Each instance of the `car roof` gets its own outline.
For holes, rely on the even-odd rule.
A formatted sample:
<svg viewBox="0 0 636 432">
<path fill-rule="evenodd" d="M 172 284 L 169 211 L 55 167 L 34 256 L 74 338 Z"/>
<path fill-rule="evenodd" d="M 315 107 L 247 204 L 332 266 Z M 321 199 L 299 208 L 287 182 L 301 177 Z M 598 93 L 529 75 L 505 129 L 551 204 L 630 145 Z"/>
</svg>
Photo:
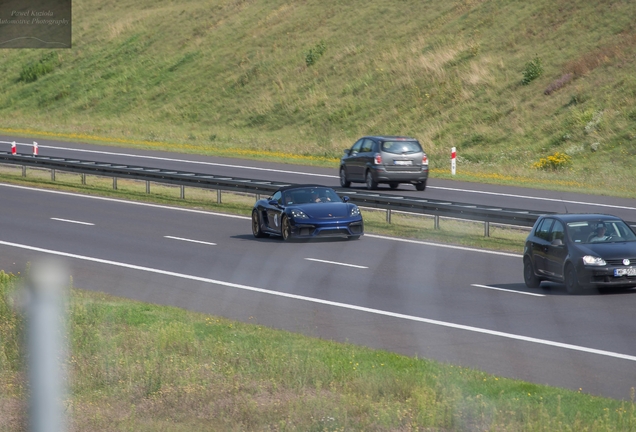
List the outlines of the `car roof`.
<svg viewBox="0 0 636 432">
<path fill-rule="evenodd" d="M 621 218 L 616 216 L 607 214 L 587 213 L 566 213 L 560 214 L 547 214 L 542 217 L 551 217 L 559 219 L 564 222 L 572 222 L 592 220 L 614 221 L 618 221 L 622 220 Z"/>
<path fill-rule="evenodd" d="M 278 189 L 278 191 L 283 192 L 289 190 L 290 190 L 315 187 L 332 189 L 333 188 L 327 186 L 316 184 L 293 184 L 295 185 L 290 185 L 284 186 Z"/>
<path fill-rule="evenodd" d="M 366 136 L 362 138 L 367 138 L 379 140 L 392 140 L 411 141 L 417 141 L 417 139 L 415 138 L 403 136 L 382 135 L 378 135 L 380 136 Z"/>
</svg>

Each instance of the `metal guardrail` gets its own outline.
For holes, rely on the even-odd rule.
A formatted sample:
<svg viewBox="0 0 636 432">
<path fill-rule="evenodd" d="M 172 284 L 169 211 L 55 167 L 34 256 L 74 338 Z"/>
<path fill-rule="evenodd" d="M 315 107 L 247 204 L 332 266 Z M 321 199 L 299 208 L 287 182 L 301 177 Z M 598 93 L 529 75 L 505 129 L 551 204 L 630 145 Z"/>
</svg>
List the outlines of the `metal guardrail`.
<svg viewBox="0 0 636 432">
<path fill-rule="evenodd" d="M 219 190 L 248 193 L 257 195 L 271 193 L 288 183 L 222 176 L 191 172 L 75 159 L 15 154 L 0 152 L 0 164 L 21 165 L 26 176 L 26 167 L 39 168 L 52 170 L 53 179 L 55 170 L 99 176 L 113 177 L 115 189 L 117 177 L 150 182 Z M 485 222 L 485 235 L 489 236 L 489 223 L 495 223 L 526 227 L 531 227 L 539 216 L 549 212 L 536 212 L 531 210 L 486 206 L 446 201 L 406 197 L 398 195 L 356 191 L 350 189 L 334 188 L 341 196 L 348 195 L 353 203 L 365 207 L 387 210 L 387 222 L 390 222 L 391 212 L 395 211 L 431 215 L 435 217 L 435 227 L 439 229 L 439 216 Z"/>
</svg>

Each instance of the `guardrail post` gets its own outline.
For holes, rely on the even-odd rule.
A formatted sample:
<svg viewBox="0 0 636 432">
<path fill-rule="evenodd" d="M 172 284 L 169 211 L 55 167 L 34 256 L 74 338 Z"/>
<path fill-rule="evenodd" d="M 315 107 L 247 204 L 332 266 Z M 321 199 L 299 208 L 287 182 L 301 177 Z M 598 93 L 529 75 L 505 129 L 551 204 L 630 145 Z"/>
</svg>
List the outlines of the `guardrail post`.
<svg viewBox="0 0 636 432">
<path fill-rule="evenodd" d="M 150 181 L 146 181 L 146 194 L 150 194 Z"/>
<path fill-rule="evenodd" d="M 27 170 L 26 165 L 22 165 L 22 177 L 26 177 L 26 174 Z"/>
<path fill-rule="evenodd" d="M 117 177 L 113 177 L 113 190 L 117 190 Z"/>
<path fill-rule="evenodd" d="M 484 235 L 485 237 L 489 237 L 489 221 L 485 221 L 484 224 Z"/>
<path fill-rule="evenodd" d="M 82 185 L 86 185 L 86 175 L 87 174 L 83 173 L 81 175 L 81 183 Z"/>
<path fill-rule="evenodd" d="M 256 194 L 255 195 L 255 201 L 259 201 L 261 198 L 260 199 L 260 194 L 258 193 Z"/>
<path fill-rule="evenodd" d="M 185 187 L 186 186 L 182 185 L 180 187 L 180 199 L 185 199 Z"/>
<path fill-rule="evenodd" d="M 391 209 L 387 209 L 386 212 L 386 222 L 390 224 L 391 222 Z"/>
<path fill-rule="evenodd" d="M 51 180 L 54 181 L 55 181 L 56 177 L 55 169 L 52 169 L 51 172 Z"/>
<path fill-rule="evenodd" d="M 221 189 L 217 189 L 217 202 L 218 204 L 222 203 L 222 191 Z"/>
<path fill-rule="evenodd" d="M 435 230 L 439 230 L 440 228 L 439 219 L 439 215 L 435 215 L 434 218 L 434 228 Z"/>
</svg>

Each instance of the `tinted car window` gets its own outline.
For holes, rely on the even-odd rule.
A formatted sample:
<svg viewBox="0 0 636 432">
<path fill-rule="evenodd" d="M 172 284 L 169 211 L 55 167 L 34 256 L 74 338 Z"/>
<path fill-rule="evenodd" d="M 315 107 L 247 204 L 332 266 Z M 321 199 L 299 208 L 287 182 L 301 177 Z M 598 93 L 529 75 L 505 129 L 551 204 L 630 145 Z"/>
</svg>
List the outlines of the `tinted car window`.
<svg viewBox="0 0 636 432">
<path fill-rule="evenodd" d="M 420 145 L 417 141 L 383 141 L 381 147 L 382 151 L 396 154 L 411 153 L 422 152 L 422 149 Z"/>
<path fill-rule="evenodd" d="M 330 188 L 315 188 L 302 188 L 289 190 L 285 192 L 285 201 L 287 205 L 296 204 L 303 204 L 319 202 L 342 202 L 341 198 Z"/>
<path fill-rule="evenodd" d="M 636 240 L 636 235 L 632 229 L 624 223 L 620 222 L 621 223 L 613 223 L 616 229 L 616 235 L 620 237 L 622 238 L 620 239 L 631 241 Z"/>
<path fill-rule="evenodd" d="M 360 152 L 361 147 L 363 142 L 362 138 L 361 140 L 357 141 L 353 146 L 351 150 L 351 153 Z"/>
<path fill-rule="evenodd" d="M 279 191 L 272 196 L 272 200 L 279 201 L 277 202 L 282 203 L 281 198 L 282 200 L 282 193 Z"/>
<path fill-rule="evenodd" d="M 555 220 L 554 224 L 551 230 L 550 241 L 556 240 L 563 240 L 564 238 L 564 228 L 563 224 L 559 221 Z"/>
<path fill-rule="evenodd" d="M 535 231 L 535 236 L 544 240 L 549 241 L 550 233 L 550 229 L 552 225 L 553 221 L 554 220 L 550 218 L 546 218 L 542 220 L 542 221 Z"/>
<path fill-rule="evenodd" d="M 317 193 L 322 202 L 342 202 L 341 198 L 331 189 L 327 188 L 322 188 L 317 190 Z"/>
<path fill-rule="evenodd" d="M 360 152 L 371 152 L 373 148 L 373 141 L 370 139 L 365 139 L 361 149 Z"/>
<path fill-rule="evenodd" d="M 610 242 L 623 241 L 636 241 L 636 235 L 630 227 L 622 221 L 607 221 L 591 220 L 589 221 L 580 221 L 568 223 L 568 229 L 571 233 L 572 240 L 577 243 L 590 243 L 591 239 L 594 235 L 598 226 L 602 224 L 605 228 L 605 236 L 611 237 L 606 240 Z"/>
</svg>

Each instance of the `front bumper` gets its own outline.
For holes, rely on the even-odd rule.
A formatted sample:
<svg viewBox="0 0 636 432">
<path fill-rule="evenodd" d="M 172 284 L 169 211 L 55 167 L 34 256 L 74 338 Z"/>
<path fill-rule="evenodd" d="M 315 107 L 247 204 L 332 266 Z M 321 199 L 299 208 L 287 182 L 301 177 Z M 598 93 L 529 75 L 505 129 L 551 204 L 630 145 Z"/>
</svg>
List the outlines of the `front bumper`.
<svg viewBox="0 0 636 432">
<path fill-rule="evenodd" d="M 332 222 L 310 223 L 293 223 L 291 233 L 293 237 L 298 238 L 332 237 L 343 237 L 360 236 L 364 234 L 363 220 L 347 222 Z"/>
<path fill-rule="evenodd" d="M 600 288 L 605 287 L 614 287 L 618 288 L 625 287 L 636 287 L 636 276 L 626 276 L 628 275 L 615 276 L 615 270 L 619 270 L 619 272 L 628 268 L 628 267 L 611 266 L 597 267 L 585 266 L 579 270 L 579 281 L 587 285 L 592 285 Z"/>
</svg>

